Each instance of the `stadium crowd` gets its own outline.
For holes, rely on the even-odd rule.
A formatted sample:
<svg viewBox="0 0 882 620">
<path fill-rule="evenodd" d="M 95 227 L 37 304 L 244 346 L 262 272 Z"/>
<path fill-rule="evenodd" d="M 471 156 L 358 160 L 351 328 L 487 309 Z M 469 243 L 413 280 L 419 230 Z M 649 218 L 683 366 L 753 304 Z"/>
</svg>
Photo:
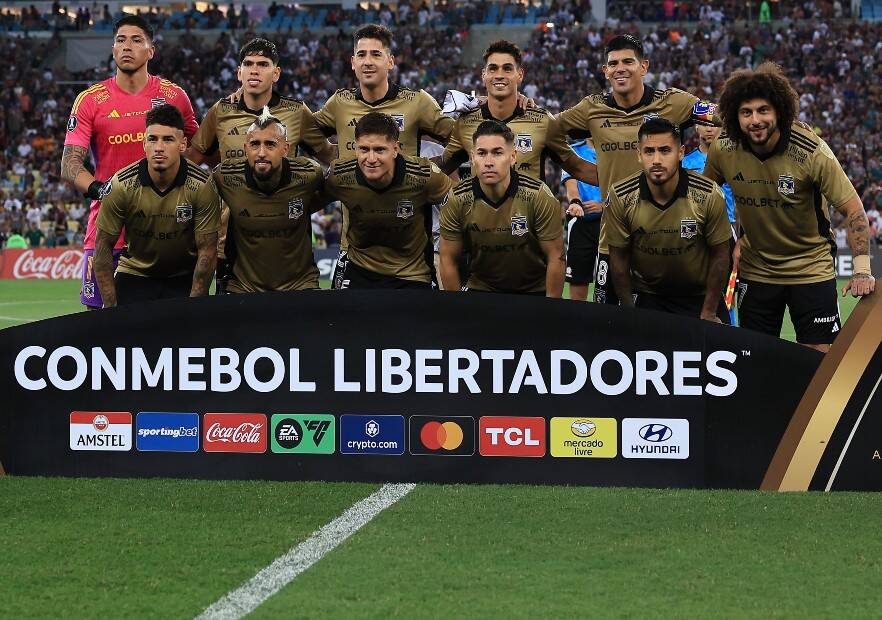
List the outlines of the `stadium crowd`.
<svg viewBox="0 0 882 620">
<path fill-rule="evenodd" d="M 677 86 L 711 99 L 731 70 L 772 59 L 784 66 L 801 97 L 801 119 L 811 124 L 830 144 L 861 196 L 869 216 L 872 235 L 882 242 L 882 143 L 882 33 L 878 24 L 842 21 L 793 23 L 772 31 L 768 26 L 741 31 L 710 20 L 689 31 L 661 25 L 643 35 L 651 63 L 648 82 L 659 88 Z M 112 62 L 78 74 L 44 68 L 41 64 L 60 44 L 59 38 L 43 39 L 0 37 L 0 57 L 7 67 L 6 86 L 0 93 L 0 234 L 4 239 L 15 227 L 25 232 L 40 213 L 45 243 L 78 243 L 85 225 L 82 198 L 58 177 L 67 115 L 76 94 L 86 86 L 112 75 Z M 627 27 L 567 25 L 563 18 L 552 27 L 537 27 L 525 52 L 525 94 L 554 113 L 570 106 L 587 94 L 604 89 L 601 67 L 605 40 Z M 424 88 L 440 101 L 447 90 L 480 91 L 480 67 L 463 62 L 462 49 L 469 30 L 451 26 L 432 30 L 420 29 L 418 17 L 396 28 L 397 80 L 410 87 Z M 238 49 L 253 33 L 224 31 L 209 45 L 200 37 L 187 37 L 175 46 L 157 41 L 157 52 L 149 71 L 172 79 L 188 92 L 200 119 L 214 102 L 238 88 L 236 73 Z M 274 36 L 283 53 L 283 70 L 277 91 L 303 100 L 316 111 L 335 89 L 355 86 L 349 67 L 351 41 L 348 34 L 318 35 L 305 31 Z M 339 237 L 339 214 L 328 212 L 316 216 L 313 228 L 319 238 L 333 244 Z M 550 175 L 552 188 L 560 187 Z"/>
</svg>

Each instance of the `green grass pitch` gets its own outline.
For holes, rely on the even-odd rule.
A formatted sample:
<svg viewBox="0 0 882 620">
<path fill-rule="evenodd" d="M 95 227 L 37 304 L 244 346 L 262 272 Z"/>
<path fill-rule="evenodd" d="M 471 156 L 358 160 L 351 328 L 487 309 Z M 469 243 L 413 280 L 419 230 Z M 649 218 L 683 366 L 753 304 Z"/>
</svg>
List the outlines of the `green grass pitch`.
<svg viewBox="0 0 882 620">
<path fill-rule="evenodd" d="M 256 618 L 591 617 L 877 617 L 882 600 L 882 539 L 879 535 L 882 495 L 857 493 L 819 494 L 474 485 L 420 485 L 256 609 Z M 0 618 L 176 618 L 193 617 L 356 502 L 375 491 L 379 485 L 358 484 L 18 478 L 0 476 Z M 0 282 L 0 328 L 79 311 L 78 282 Z M 844 319 L 855 305 L 849 297 L 840 304 Z M 788 320 L 783 336 L 794 338 Z"/>
</svg>

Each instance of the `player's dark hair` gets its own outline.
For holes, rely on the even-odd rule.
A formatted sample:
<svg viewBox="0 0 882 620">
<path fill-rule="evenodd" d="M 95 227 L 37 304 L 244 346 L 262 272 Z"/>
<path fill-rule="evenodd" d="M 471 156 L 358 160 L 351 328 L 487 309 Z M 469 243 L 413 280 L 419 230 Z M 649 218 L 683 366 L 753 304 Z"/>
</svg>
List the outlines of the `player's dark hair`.
<svg viewBox="0 0 882 620">
<path fill-rule="evenodd" d="M 275 66 L 279 64 L 280 56 L 276 44 L 269 40 L 262 38 L 255 38 L 243 45 L 239 53 L 239 65 L 243 62 L 246 56 L 262 56 L 271 60 Z"/>
<path fill-rule="evenodd" d="M 490 55 L 495 54 L 507 54 L 513 57 L 517 66 L 521 66 L 523 57 L 521 49 L 515 44 L 506 40 L 497 40 L 490 44 L 482 56 L 485 65 Z"/>
<path fill-rule="evenodd" d="M 511 129 L 505 124 L 495 120 L 485 120 L 478 126 L 473 135 L 473 145 L 477 142 L 478 138 L 482 136 L 502 136 L 506 143 L 514 144 L 514 135 Z"/>
<path fill-rule="evenodd" d="M 153 40 L 155 34 L 153 29 L 145 19 L 137 15 L 126 14 L 114 23 L 114 37 L 118 33 L 119 29 L 124 26 L 133 26 L 139 28 L 144 32 L 148 39 Z"/>
<path fill-rule="evenodd" d="M 353 42 L 355 47 L 361 39 L 372 39 L 379 40 L 385 47 L 391 51 L 393 38 L 392 32 L 386 26 L 375 24 L 367 24 L 357 29 L 353 35 Z"/>
<path fill-rule="evenodd" d="M 735 72 L 725 81 L 719 100 L 718 109 L 723 121 L 723 128 L 729 138 L 740 143 L 746 149 L 749 141 L 740 128 L 738 112 L 742 104 L 753 99 L 766 99 L 776 111 L 778 127 L 782 130 L 788 130 L 797 117 L 799 108 L 799 97 L 780 67 L 773 62 L 764 62 L 754 70 L 744 69 Z"/>
<path fill-rule="evenodd" d="M 380 112 L 370 112 L 361 118 L 357 123 L 355 127 L 355 138 L 358 139 L 363 136 L 370 135 L 379 135 L 384 137 L 391 141 L 398 142 L 399 138 L 399 129 L 395 120 L 390 116 Z"/>
<path fill-rule="evenodd" d="M 682 139 L 680 130 L 678 126 L 667 119 L 659 117 L 653 117 L 648 119 L 642 124 L 638 130 L 638 141 L 642 141 L 643 138 L 648 135 L 658 135 L 669 134 L 673 136 L 677 144 L 682 144 Z"/>
<path fill-rule="evenodd" d="M 148 111 L 145 118 L 145 127 L 156 124 L 175 128 L 183 131 L 185 126 L 184 118 L 180 110 L 172 104 L 163 104 Z"/>
<path fill-rule="evenodd" d="M 638 60 L 643 60 L 645 57 L 643 43 L 637 36 L 629 34 L 622 34 L 614 37 L 606 44 L 605 54 L 608 56 L 611 52 L 629 49 L 634 51 Z"/>
</svg>

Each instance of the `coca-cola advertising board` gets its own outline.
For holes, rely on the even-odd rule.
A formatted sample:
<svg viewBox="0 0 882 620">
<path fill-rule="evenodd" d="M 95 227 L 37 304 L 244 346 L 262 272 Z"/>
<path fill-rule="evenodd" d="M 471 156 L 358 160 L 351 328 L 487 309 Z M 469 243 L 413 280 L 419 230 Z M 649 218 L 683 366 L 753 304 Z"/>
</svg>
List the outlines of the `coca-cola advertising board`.
<svg viewBox="0 0 882 620">
<path fill-rule="evenodd" d="M 263 414 L 211 413 L 206 413 L 203 418 L 203 449 L 207 452 L 225 452 L 258 453 L 266 452 L 268 440 L 267 416 Z"/>
<path fill-rule="evenodd" d="M 61 247 L 56 248 L 7 249 L 0 252 L 0 279 L 12 279 L 21 280 L 34 279 L 45 280 L 82 279 L 84 254 L 82 248 Z"/>
</svg>

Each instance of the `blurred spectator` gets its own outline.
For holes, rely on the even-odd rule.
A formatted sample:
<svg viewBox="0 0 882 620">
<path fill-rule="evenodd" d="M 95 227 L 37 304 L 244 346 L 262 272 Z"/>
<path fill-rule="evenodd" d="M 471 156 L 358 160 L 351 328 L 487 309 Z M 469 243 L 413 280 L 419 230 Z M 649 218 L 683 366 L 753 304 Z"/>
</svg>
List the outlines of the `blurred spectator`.
<svg viewBox="0 0 882 620">
<path fill-rule="evenodd" d="M 24 237 L 20 233 L 20 229 L 15 228 L 17 229 L 13 229 L 12 234 L 6 239 L 5 246 L 6 249 L 26 249 L 28 246 L 27 242 Z"/>
<path fill-rule="evenodd" d="M 25 237 L 30 247 L 37 247 L 41 246 L 45 235 L 39 226 L 40 225 L 31 223 L 29 229 L 25 235 Z"/>
</svg>

